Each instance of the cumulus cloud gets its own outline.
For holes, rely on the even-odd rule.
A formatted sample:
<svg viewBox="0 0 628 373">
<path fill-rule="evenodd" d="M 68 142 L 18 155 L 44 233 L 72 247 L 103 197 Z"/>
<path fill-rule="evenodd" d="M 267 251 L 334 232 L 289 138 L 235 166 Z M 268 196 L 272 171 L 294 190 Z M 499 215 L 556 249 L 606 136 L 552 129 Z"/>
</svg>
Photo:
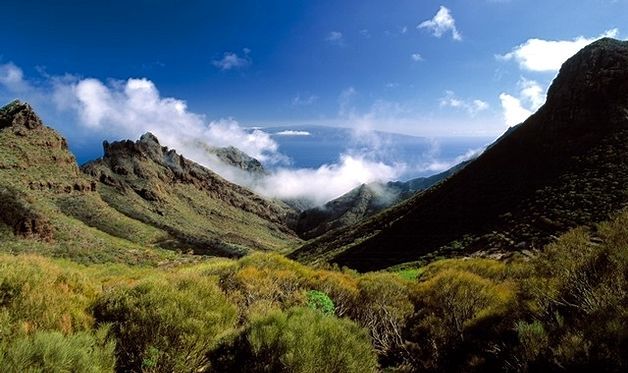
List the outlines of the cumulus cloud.
<svg viewBox="0 0 628 373">
<path fill-rule="evenodd" d="M 125 81 L 116 81 L 106 84 L 99 80 L 90 78 L 73 80 L 59 80 L 54 85 L 53 99 L 61 110 L 72 109 L 77 115 L 79 125 L 109 137 L 128 138 L 136 138 L 146 131 L 152 132 L 165 144 L 183 152 L 198 153 L 192 147 L 199 141 L 211 146 L 234 146 L 263 161 L 272 159 L 277 150 L 277 145 L 268 134 L 258 130 L 247 131 L 242 128 L 232 119 L 222 119 L 206 123 L 204 116 L 194 113 L 189 110 L 185 101 L 168 97 L 162 97 L 153 82 L 147 79 L 129 79 Z"/>
<path fill-rule="evenodd" d="M 513 48 L 511 52 L 497 56 L 498 59 L 506 61 L 516 61 L 521 69 L 530 71 L 541 72 L 556 72 L 567 59 L 572 56 L 585 46 L 603 37 L 611 37 L 615 38 L 619 35 L 619 31 L 615 28 L 607 31 L 600 35 L 595 37 L 589 37 L 579 36 L 570 40 L 547 40 L 535 38 L 529 39 L 525 42 Z"/>
<path fill-rule="evenodd" d="M 445 96 L 440 99 L 440 107 L 449 107 L 466 111 L 470 116 L 475 116 L 480 112 L 488 109 L 490 105 L 486 102 L 478 99 L 465 100 L 457 97 L 453 91 L 449 90 L 445 92 Z"/>
<path fill-rule="evenodd" d="M 538 109 L 545 101 L 546 92 L 538 82 L 521 78 L 518 84 L 520 90 L 518 97 L 512 95 L 507 93 L 501 93 L 499 97 L 502 107 L 505 124 L 509 127 L 520 123 L 524 121 Z"/>
<path fill-rule="evenodd" d="M 251 64 L 250 53 L 250 49 L 244 47 L 243 51 L 243 55 L 241 56 L 233 52 L 225 52 L 222 58 L 211 61 L 213 65 L 221 70 L 225 71 L 233 69 L 243 68 L 248 66 Z"/>
<path fill-rule="evenodd" d="M 312 134 L 311 133 L 307 131 L 289 130 L 285 130 L 283 131 L 277 132 L 276 135 L 283 136 L 309 136 Z"/>
<path fill-rule="evenodd" d="M 416 62 L 423 61 L 424 61 L 424 59 L 421 54 L 417 53 L 413 53 L 412 55 L 411 53 L 411 59 Z"/>
<path fill-rule="evenodd" d="M 432 32 L 433 35 L 439 38 L 445 34 L 451 31 L 451 35 L 454 40 L 461 41 L 462 37 L 460 33 L 457 29 L 455 24 L 455 20 L 451 14 L 450 10 L 444 6 L 440 6 L 439 10 L 433 18 L 428 20 L 424 21 L 417 26 L 417 29 L 426 29 Z"/>
<path fill-rule="evenodd" d="M 340 46 L 344 45 L 344 37 L 342 33 L 343 32 L 336 31 L 332 31 L 326 36 L 325 40 L 332 44 L 338 45 Z"/>
<path fill-rule="evenodd" d="M 22 69 L 17 66 L 11 62 L 4 64 L 0 64 L 0 84 L 13 93 L 20 93 L 26 91 L 30 89 L 30 85 L 25 81 Z"/>
</svg>

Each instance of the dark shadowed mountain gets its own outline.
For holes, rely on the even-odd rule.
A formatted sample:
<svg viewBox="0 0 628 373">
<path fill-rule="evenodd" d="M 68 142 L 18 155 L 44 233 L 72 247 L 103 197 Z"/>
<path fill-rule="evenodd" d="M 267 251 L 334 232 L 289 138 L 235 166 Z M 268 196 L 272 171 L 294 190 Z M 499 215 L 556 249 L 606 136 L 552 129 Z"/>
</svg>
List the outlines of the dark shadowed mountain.
<svg viewBox="0 0 628 373">
<path fill-rule="evenodd" d="M 311 239 L 319 236 L 331 230 L 353 225 L 379 212 L 411 197 L 416 193 L 427 189 L 456 173 L 470 162 L 465 161 L 443 172 L 427 177 L 422 177 L 403 182 L 399 181 L 383 183 L 379 182 L 364 184 L 350 191 L 338 198 L 328 202 L 325 205 L 305 210 L 300 215 L 295 229 L 299 236 L 305 239 Z"/>
<path fill-rule="evenodd" d="M 419 259 L 428 255 L 456 255 L 476 252 L 499 253 L 525 249 L 535 249 L 554 239 L 557 234 L 577 225 L 588 225 L 605 219 L 628 204 L 628 42 L 604 38 L 588 46 L 564 63 L 548 92 L 546 104 L 523 123 L 510 130 L 476 159 L 446 181 L 416 196 L 395 208 L 383 212 L 359 225 L 332 232 L 308 243 L 293 253 L 291 257 L 310 262 L 329 261 L 361 270 L 372 270 Z"/>
</svg>

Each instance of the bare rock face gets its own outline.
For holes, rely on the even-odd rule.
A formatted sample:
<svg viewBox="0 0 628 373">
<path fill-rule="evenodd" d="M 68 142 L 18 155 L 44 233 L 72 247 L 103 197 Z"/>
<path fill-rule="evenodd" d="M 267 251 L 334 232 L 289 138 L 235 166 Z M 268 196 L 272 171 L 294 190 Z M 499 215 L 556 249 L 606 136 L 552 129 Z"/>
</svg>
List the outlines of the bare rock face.
<svg viewBox="0 0 628 373">
<path fill-rule="evenodd" d="M 209 148 L 208 152 L 215 155 L 219 159 L 226 164 L 240 169 L 254 175 L 263 175 L 267 173 L 260 161 L 252 157 L 238 149 L 230 145 L 229 147 Z"/>
<path fill-rule="evenodd" d="M 30 105 L 17 100 L 16 100 L 0 109 L 0 129 L 7 127 L 14 127 L 17 131 L 21 128 L 32 129 L 43 126 L 41 119 L 37 116 Z"/>
<path fill-rule="evenodd" d="M 36 210 L 31 207 L 23 193 L 15 189 L 8 187 L 4 187 L 0 185 L 0 205 L 3 209 L 0 213 L 0 221 L 12 228 L 15 235 L 26 238 L 33 238 L 45 241 L 53 241 L 53 229 L 48 219 Z"/>
</svg>

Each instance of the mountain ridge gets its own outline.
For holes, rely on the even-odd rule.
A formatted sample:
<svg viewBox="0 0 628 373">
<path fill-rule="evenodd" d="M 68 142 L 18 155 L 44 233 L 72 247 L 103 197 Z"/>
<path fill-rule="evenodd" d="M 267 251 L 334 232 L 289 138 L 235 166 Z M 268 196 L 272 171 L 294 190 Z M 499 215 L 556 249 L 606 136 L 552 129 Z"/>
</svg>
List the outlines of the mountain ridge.
<svg viewBox="0 0 628 373">
<path fill-rule="evenodd" d="M 295 229 L 299 236 L 305 239 L 312 239 L 332 230 L 356 224 L 361 221 L 383 210 L 393 206 L 411 197 L 415 194 L 430 188 L 440 182 L 456 173 L 470 162 L 464 161 L 443 172 L 427 177 L 420 177 L 406 181 L 374 182 L 360 185 L 341 196 L 328 202 L 321 206 L 308 209 L 300 213 Z"/>
<path fill-rule="evenodd" d="M 175 252 L 189 252 L 227 256 L 240 256 L 252 250 L 285 251 L 300 241 L 287 225 L 293 210 L 278 202 L 266 200 L 243 188 L 228 182 L 209 170 L 160 145 L 156 137 L 146 133 L 139 141 L 105 142 L 103 158 L 79 167 L 64 138 L 51 128 L 45 126 L 29 104 L 15 100 L 0 109 L 0 202 L 3 207 L 0 211 L 0 244 L 16 252 L 26 251 L 51 252 L 55 255 L 73 257 L 80 261 L 93 262 L 122 260 L 126 262 L 176 260 L 183 258 Z"/>
<path fill-rule="evenodd" d="M 482 250 L 495 253 L 540 248 L 557 234 L 574 226 L 603 220 L 628 202 L 624 186 L 628 184 L 628 147 L 627 95 L 628 91 L 628 43 L 609 39 L 602 39 L 588 46 L 566 61 L 548 92 L 547 102 L 522 124 L 511 129 L 474 161 L 447 181 L 356 227 L 351 227 L 308 243 L 291 254 L 293 258 L 314 263 L 329 261 L 361 270 L 372 270 L 419 259 L 427 255 L 465 255 Z"/>
</svg>

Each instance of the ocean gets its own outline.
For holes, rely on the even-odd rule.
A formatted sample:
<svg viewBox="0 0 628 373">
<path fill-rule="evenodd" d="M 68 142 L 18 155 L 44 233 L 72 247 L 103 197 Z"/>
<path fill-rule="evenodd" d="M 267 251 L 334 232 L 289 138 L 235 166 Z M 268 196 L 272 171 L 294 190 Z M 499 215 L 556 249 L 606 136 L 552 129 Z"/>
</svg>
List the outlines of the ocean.
<svg viewBox="0 0 628 373">
<path fill-rule="evenodd" d="M 429 138 L 382 132 L 373 132 L 357 134 L 351 129 L 344 128 L 317 126 L 292 126 L 288 127 L 279 127 L 261 128 L 265 132 L 269 133 L 279 146 L 279 152 L 289 158 L 289 166 L 293 168 L 317 168 L 325 164 L 333 164 L 338 162 L 341 154 L 360 155 L 374 161 L 378 161 L 388 164 L 406 164 L 408 170 L 399 178 L 403 180 L 435 174 L 463 160 L 475 152 L 479 151 L 492 142 L 495 138 L 479 137 L 441 137 Z"/>
</svg>

